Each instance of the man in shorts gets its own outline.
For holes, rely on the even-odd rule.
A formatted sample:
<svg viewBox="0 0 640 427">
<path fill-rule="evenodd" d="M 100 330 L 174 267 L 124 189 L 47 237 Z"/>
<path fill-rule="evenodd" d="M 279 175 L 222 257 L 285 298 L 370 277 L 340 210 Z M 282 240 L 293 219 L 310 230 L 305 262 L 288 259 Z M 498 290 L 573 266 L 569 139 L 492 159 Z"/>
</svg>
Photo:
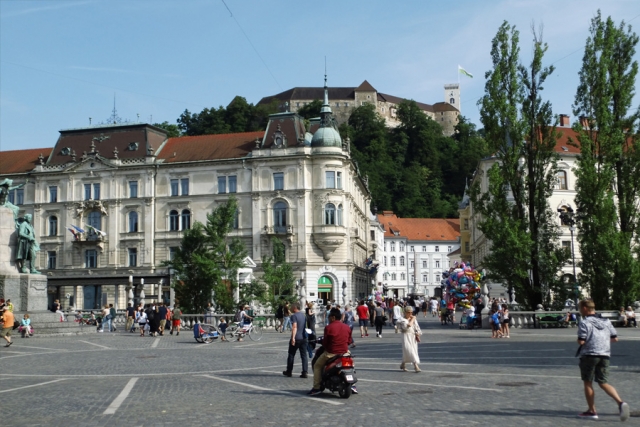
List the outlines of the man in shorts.
<svg viewBox="0 0 640 427">
<path fill-rule="evenodd" d="M 13 314 L 10 310 L 8 306 L 4 306 L 2 314 L 2 323 L 3 321 L 2 327 L 0 330 L 0 335 L 7 343 L 4 347 L 8 347 L 12 345 L 12 342 L 10 337 L 13 327 L 15 320 L 15 318 Z"/>
<path fill-rule="evenodd" d="M 180 331 L 181 317 L 182 313 L 178 306 L 178 304 L 176 303 L 172 312 L 172 327 L 170 331 L 170 335 L 173 335 L 173 332 L 176 331 L 176 336 L 178 336 Z"/>
<path fill-rule="evenodd" d="M 576 355 L 580 357 L 580 365 L 581 376 L 584 386 L 584 391 L 588 407 L 587 411 L 577 415 L 581 418 L 594 420 L 598 418 L 595 406 L 595 394 L 592 386 L 594 379 L 603 391 L 615 400 L 618 405 L 620 420 L 625 422 L 630 416 L 629 405 L 621 400 L 615 388 L 608 383 L 608 371 L 610 359 L 610 342 L 618 342 L 617 332 L 608 319 L 597 317 L 595 313 L 595 303 L 591 300 L 584 300 L 579 303 L 579 309 L 583 318 L 578 327 L 578 342 L 580 346 Z"/>
<path fill-rule="evenodd" d="M 361 337 L 368 337 L 368 325 L 370 313 L 368 308 L 363 299 L 357 308 L 357 312 L 359 319 L 359 324 L 361 332 Z"/>
</svg>

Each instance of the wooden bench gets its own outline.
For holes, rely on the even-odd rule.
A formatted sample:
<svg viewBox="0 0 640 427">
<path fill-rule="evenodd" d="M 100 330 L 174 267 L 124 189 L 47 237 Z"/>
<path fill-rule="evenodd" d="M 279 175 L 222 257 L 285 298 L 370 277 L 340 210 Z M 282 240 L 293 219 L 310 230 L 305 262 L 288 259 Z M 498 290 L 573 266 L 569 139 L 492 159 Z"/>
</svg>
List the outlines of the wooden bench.
<svg viewBox="0 0 640 427">
<path fill-rule="evenodd" d="M 579 318 L 579 313 L 570 313 L 576 315 L 576 320 L 567 321 L 563 320 L 566 318 L 566 313 L 562 314 L 553 314 L 544 312 L 540 312 L 535 314 L 534 319 L 534 327 L 539 330 L 543 325 L 546 327 L 552 326 L 555 327 L 576 327 L 579 322 L 577 319 Z"/>
</svg>

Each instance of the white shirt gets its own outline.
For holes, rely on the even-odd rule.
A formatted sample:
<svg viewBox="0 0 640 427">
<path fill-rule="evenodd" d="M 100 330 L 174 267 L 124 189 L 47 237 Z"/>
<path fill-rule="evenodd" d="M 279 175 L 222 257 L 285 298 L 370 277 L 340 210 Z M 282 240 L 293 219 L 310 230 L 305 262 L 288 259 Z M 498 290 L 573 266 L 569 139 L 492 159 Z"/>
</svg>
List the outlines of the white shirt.
<svg viewBox="0 0 640 427">
<path fill-rule="evenodd" d="M 147 314 L 143 311 L 144 312 L 140 312 L 138 318 L 138 323 L 146 323 L 147 321 Z"/>
<path fill-rule="evenodd" d="M 438 308 L 438 304 L 437 300 L 431 300 L 430 305 L 432 310 L 434 310 Z"/>
<path fill-rule="evenodd" d="M 467 317 L 471 317 L 475 316 L 475 308 L 474 306 L 470 306 L 465 312 L 465 313 Z"/>
<path fill-rule="evenodd" d="M 635 318 L 635 312 L 633 311 L 626 311 L 626 313 L 625 313 L 628 319 L 629 318 Z"/>
<path fill-rule="evenodd" d="M 401 318 L 402 317 L 402 313 L 401 308 L 399 305 L 395 305 L 393 309 L 393 316 L 396 320 Z"/>
</svg>

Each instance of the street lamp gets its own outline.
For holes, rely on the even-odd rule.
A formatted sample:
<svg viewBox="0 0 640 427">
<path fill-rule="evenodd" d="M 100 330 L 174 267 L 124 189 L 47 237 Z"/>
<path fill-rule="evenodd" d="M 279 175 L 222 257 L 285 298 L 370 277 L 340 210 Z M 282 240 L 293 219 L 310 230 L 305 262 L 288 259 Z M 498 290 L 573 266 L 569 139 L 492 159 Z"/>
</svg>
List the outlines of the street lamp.
<svg viewBox="0 0 640 427">
<path fill-rule="evenodd" d="M 574 237 L 575 225 L 576 223 L 574 217 L 575 212 L 571 206 L 566 206 L 568 207 L 558 209 L 560 219 L 563 226 L 568 226 L 570 231 L 571 237 L 571 245 L 572 263 L 573 269 L 574 287 L 576 309 L 577 309 L 579 296 L 577 279 L 576 272 L 575 254 L 574 247 Z"/>
<path fill-rule="evenodd" d="M 346 280 L 343 279 L 342 286 L 343 305 L 343 306 L 346 305 L 346 289 L 347 287 Z"/>
</svg>

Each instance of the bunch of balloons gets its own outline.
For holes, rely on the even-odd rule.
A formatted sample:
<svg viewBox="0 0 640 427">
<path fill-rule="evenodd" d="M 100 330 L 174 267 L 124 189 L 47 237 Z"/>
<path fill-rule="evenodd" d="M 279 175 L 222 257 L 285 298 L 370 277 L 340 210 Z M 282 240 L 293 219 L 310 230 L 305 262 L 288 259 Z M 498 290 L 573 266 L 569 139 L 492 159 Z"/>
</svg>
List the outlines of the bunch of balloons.
<svg viewBox="0 0 640 427">
<path fill-rule="evenodd" d="M 472 301 L 476 300 L 481 297 L 481 289 L 480 282 L 483 278 L 481 273 L 475 270 L 470 264 L 460 263 L 456 263 L 452 272 L 443 272 L 443 278 L 442 282 L 445 286 L 446 292 L 445 299 L 447 302 L 451 301 L 461 307 L 466 308 L 472 305 Z"/>
</svg>

